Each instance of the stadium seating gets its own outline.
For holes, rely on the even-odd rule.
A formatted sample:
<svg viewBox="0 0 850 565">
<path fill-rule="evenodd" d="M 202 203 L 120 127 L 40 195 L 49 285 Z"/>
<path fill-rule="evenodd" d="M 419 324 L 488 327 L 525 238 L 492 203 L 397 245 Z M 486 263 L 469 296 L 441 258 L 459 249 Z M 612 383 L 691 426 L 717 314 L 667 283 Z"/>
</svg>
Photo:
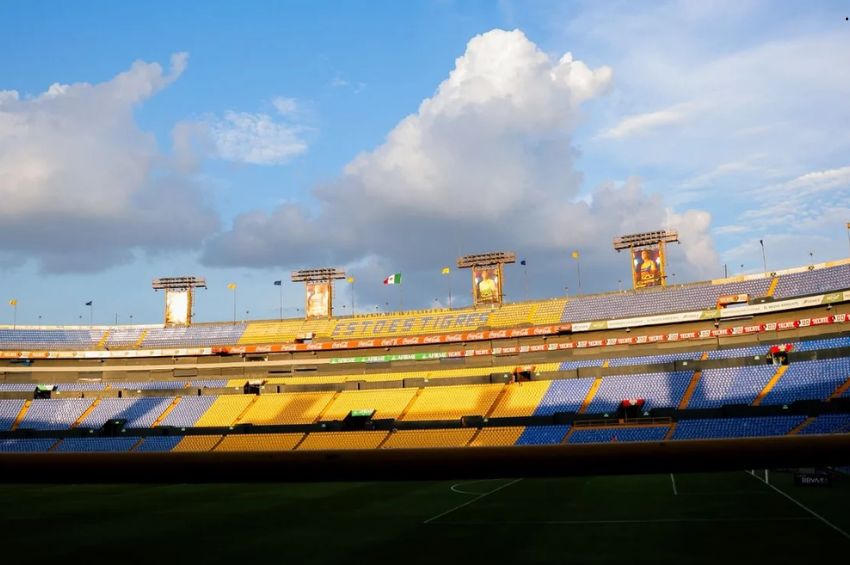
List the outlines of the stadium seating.
<svg viewBox="0 0 850 565">
<path fill-rule="evenodd" d="M 497 404 L 490 417 L 505 417 L 528 416 L 533 415 L 552 384 L 550 381 L 533 381 L 529 382 L 517 382 L 506 386 L 505 394 Z"/>
<path fill-rule="evenodd" d="M 700 380 L 688 405 L 689 408 L 711 408 L 731 404 L 751 404 L 776 372 L 777 367 L 770 365 L 758 365 L 754 366 L 730 367 L 703 370 Z"/>
<path fill-rule="evenodd" d="M 691 439 L 734 438 L 785 435 L 805 420 L 805 416 L 769 416 L 763 417 L 682 420 L 678 422 L 672 436 L 672 440 Z"/>
<path fill-rule="evenodd" d="M 17 416 L 24 405 L 25 401 L 16 399 L 0 400 L 0 431 L 6 431 L 11 430 Z"/>
<path fill-rule="evenodd" d="M 612 319 L 715 308 L 717 300 L 721 295 L 734 294 L 748 294 L 752 296 L 762 296 L 766 294 L 770 283 L 769 278 L 718 284 L 697 283 L 680 287 L 654 288 L 597 295 L 581 296 L 568 300 L 562 318 L 562 322 L 574 322 Z"/>
<path fill-rule="evenodd" d="M 210 325 L 195 325 L 188 327 L 169 327 L 153 328 L 148 330 L 141 345 L 142 348 L 183 347 L 197 347 L 221 345 L 231 345 L 237 343 L 246 328 L 246 324 L 212 324 Z"/>
<path fill-rule="evenodd" d="M 61 430 L 70 428 L 92 404 L 92 399 L 35 399 L 32 403 L 18 429 L 55 430 Z"/>
<path fill-rule="evenodd" d="M 850 358 L 839 358 L 813 361 L 795 361 L 789 364 L 787 370 L 769 393 L 765 397 L 761 404 L 790 404 L 797 400 L 815 399 L 825 400 L 844 382 L 850 378 Z"/>
<path fill-rule="evenodd" d="M 827 414 L 819 416 L 810 424 L 802 429 L 799 433 L 803 435 L 813 434 L 845 433 L 850 432 L 850 414 Z"/>
<path fill-rule="evenodd" d="M 46 452 L 56 443 L 57 439 L 47 438 L 39 438 L 35 439 L 25 438 L 23 439 L 0 439 L 0 453 L 15 453 L 38 452 Z"/>
<path fill-rule="evenodd" d="M 625 442 L 650 441 L 662 441 L 669 430 L 669 426 L 641 426 L 639 427 L 595 428 L 574 428 L 568 439 L 567 443 L 571 444 L 588 443 Z"/>
<path fill-rule="evenodd" d="M 305 424 L 315 422 L 334 396 L 333 392 L 320 392 L 316 393 L 309 392 L 305 393 L 287 393 L 258 396 L 241 421 L 258 425 L 293 424 Z"/>
<path fill-rule="evenodd" d="M 211 427 L 230 426 L 234 424 L 239 416 L 245 412 L 249 406 L 257 397 L 245 395 L 230 395 L 226 396 L 218 396 L 210 407 L 199 419 L 194 425 L 198 427 Z"/>
<path fill-rule="evenodd" d="M 743 347 L 720 349 L 721 350 L 712 350 L 708 352 L 708 359 L 722 359 L 739 358 L 759 356 L 763 356 L 767 354 L 769 350 L 768 346 L 761 345 L 757 346 Z"/>
<path fill-rule="evenodd" d="M 116 438 L 108 437 L 94 437 L 92 438 L 68 438 L 61 441 L 55 449 L 56 452 L 77 452 L 81 453 L 86 452 L 128 452 L 140 438 L 132 437 L 120 437 Z"/>
<path fill-rule="evenodd" d="M 405 414 L 402 420 L 457 420 L 464 416 L 479 415 L 486 415 L 488 411 L 505 385 L 494 384 L 475 385 L 445 386 L 424 388 Z"/>
<path fill-rule="evenodd" d="M 550 416 L 556 413 L 563 412 L 577 412 L 581 406 L 584 399 L 587 395 L 593 382 L 593 378 L 581 378 L 577 379 L 568 379 L 551 381 L 549 388 L 543 397 L 534 413 L 535 416 Z"/>
<path fill-rule="evenodd" d="M 215 400 L 214 396 L 208 396 L 198 397 L 188 396 L 186 397 L 181 397 L 180 401 L 159 424 L 161 426 L 171 426 L 183 428 L 195 426 L 197 422 L 206 411 L 211 407 Z"/>
<path fill-rule="evenodd" d="M 545 425 L 541 426 L 527 426 L 517 440 L 515 445 L 532 445 L 555 444 L 561 443 L 569 430 L 569 426 L 565 425 Z"/>
<path fill-rule="evenodd" d="M 328 407 L 322 417 L 324 421 L 343 420 L 352 410 L 365 409 L 372 409 L 376 411 L 372 418 L 378 419 L 387 418 L 398 419 L 405 407 L 410 403 L 417 391 L 411 387 L 398 389 L 351 391 L 342 392 Z"/>
<path fill-rule="evenodd" d="M 203 435 L 199 435 L 195 436 L 185 436 L 173 447 L 172 452 L 207 452 L 212 450 L 214 446 L 222 440 L 222 436 L 216 435 L 205 436 Z"/>
<path fill-rule="evenodd" d="M 57 327 L 56 329 L 0 329 L 0 345 L 3 349 L 48 350 L 91 349 L 100 341 L 105 330 L 63 329 Z"/>
<path fill-rule="evenodd" d="M 774 295 L 777 299 L 836 291 L 850 288 L 850 265 L 846 264 L 838 266 L 818 269 L 780 276 Z"/>
<path fill-rule="evenodd" d="M 285 451 L 292 450 L 305 435 L 302 433 L 277 433 L 273 434 L 238 434 L 226 435 L 219 444 L 215 447 L 214 451 Z"/>
<path fill-rule="evenodd" d="M 389 432 L 383 431 L 348 431 L 346 432 L 328 432 L 310 433 L 298 447 L 297 450 L 345 450 L 354 449 L 358 450 L 367 449 L 377 449 L 387 436 Z"/>
<path fill-rule="evenodd" d="M 126 419 L 125 428 L 150 428 L 154 422 L 172 402 L 173 398 L 138 398 L 134 399 L 112 398 L 101 399 L 98 404 L 85 418 L 80 424 L 80 428 L 99 429 L 109 420 L 116 419 Z"/>
<path fill-rule="evenodd" d="M 145 438 L 141 444 L 132 451 L 137 452 L 168 452 L 174 449 L 176 446 L 183 438 L 182 436 L 153 436 Z"/>
<path fill-rule="evenodd" d="M 608 367 L 618 367 L 636 365 L 644 365 L 670 363 L 675 361 L 698 360 L 702 356 L 702 352 L 680 352 L 673 353 L 650 355 L 626 357 L 614 358 L 610 359 L 608 363 Z"/>
<path fill-rule="evenodd" d="M 469 445 L 471 447 L 503 446 L 514 445 L 525 430 L 523 426 L 511 426 L 509 427 L 501 427 L 483 428 L 480 433 L 476 436 Z"/>
<path fill-rule="evenodd" d="M 644 411 L 657 407 L 677 407 L 680 402 L 692 376 L 692 372 L 680 371 L 667 373 L 649 373 L 633 375 L 615 376 L 604 377 L 596 394 L 587 409 L 587 413 L 615 413 L 622 400 L 631 399 L 645 399 Z"/>
<path fill-rule="evenodd" d="M 459 429 L 444 429 L 432 430 L 428 429 L 408 430 L 402 430 L 390 434 L 383 447 L 387 449 L 398 448 L 426 448 L 449 447 L 464 447 L 470 442 L 477 430 L 473 428 L 463 428 Z"/>
</svg>

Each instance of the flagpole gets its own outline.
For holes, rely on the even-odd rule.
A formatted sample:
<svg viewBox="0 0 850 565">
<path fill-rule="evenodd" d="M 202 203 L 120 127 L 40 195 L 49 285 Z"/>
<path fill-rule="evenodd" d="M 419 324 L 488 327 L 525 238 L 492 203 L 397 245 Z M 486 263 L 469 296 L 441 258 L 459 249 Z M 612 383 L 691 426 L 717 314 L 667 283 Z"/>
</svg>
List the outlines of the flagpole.
<svg viewBox="0 0 850 565">
<path fill-rule="evenodd" d="M 403 310 L 403 300 L 402 283 L 400 282 L 398 286 L 399 286 L 399 292 L 400 306 L 400 310 Z"/>
<path fill-rule="evenodd" d="M 580 261 L 580 257 L 576 259 L 578 284 L 579 292 L 580 293 L 581 293 L 582 287 L 581 280 Z"/>
<path fill-rule="evenodd" d="M 13 328 L 14 330 L 16 326 L 17 308 L 17 301 L 16 299 L 13 305 Z"/>
<path fill-rule="evenodd" d="M 237 317 L 236 308 L 236 288 L 234 288 L 233 291 L 233 323 L 235 326 L 236 322 L 236 315 Z"/>
<path fill-rule="evenodd" d="M 282 287 L 282 282 L 281 285 L 277 285 L 279 286 L 279 305 L 280 321 L 282 321 L 283 317 L 283 308 Z"/>
<path fill-rule="evenodd" d="M 351 296 L 351 311 L 352 315 L 354 315 L 355 307 L 354 284 L 354 280 L 350 283 L 351 289 L 350 288 Z"/>
<path fill-rule="evenodd" d="M 527 264 L 523 264 L 524 270 L 525 293 L 525 301 L 528 301 L 528 279 L 527 268 Z"/>
<path fill-rule="evenodd" d="M 452 275 L 451 270 L 448 275 L 448 303 L 449 309 L 452 309 L 452 302 L 451 281 Z"/>
<path fill-rule="evenodd" d="M 89 305 L 90 309 L 90 326 L 93 326 L 93 300 L 92 303 Z"/>
</svg>

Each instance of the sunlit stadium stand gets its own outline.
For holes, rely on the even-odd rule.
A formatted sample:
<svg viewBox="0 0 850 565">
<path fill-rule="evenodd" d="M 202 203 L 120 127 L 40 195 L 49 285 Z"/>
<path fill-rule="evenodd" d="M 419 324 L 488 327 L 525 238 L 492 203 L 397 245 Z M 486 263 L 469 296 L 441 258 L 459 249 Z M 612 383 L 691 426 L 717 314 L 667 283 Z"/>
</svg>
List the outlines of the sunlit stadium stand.
<svg viewBox="0 0 850 565">
<path fill-rule="evenodd" d="M 587 410 L 588 413 L 601 413 L 615 412 L 622 400 L 633 399 L 644 399 L 646 403 L 644 409 L 648 410 L 654 407 L 674 407 L 679 404 L 692 375 L 690 372 L 679 371 L 666 373 L 650 373 L 634 375 L 612 376 L 603 378 L 601 384 Z"/>
<path fill-rule="evenodd" d="M 470 447 L 505 446 L 514 445 L 525 430 L 523 426 L 508 426 L 502 427 L 483 428 L 479 434 L 469 443 Z"/>
<path fill-rule="evenodd" d="M 493 417 L 502 417 L 529 416 L 533 415 L 552 384 L 550 381 L 533 381 L 529 382 L 520 382 L 507 385 L 504 396 L 500 399 L 491 415 Z"/>
<path fill-rule="evenodd" d="M 765 279 L 718 284 L 698 283 L 686 286 L 651 289 L 578 297 L 568 300 L 563 316 L 562 321 L 571 322 L 614 319 L 655 314 L 715 308 L 717 300 L 720 296 L 730 294 L 748 294 L 754 296 L 766 295 L 771 279 Z"/>
<path fill-rule="evenodd" d="M 52 349 L 56 350 L 73 349 L 91 349 L 100 341 L 105 330 L 57 329 L 0 329 L 0 343 L 4 349 Z"/>
<path fill-rule="evenodd" d="M 477 415 L 486 415 L 488 411 L 505 385 L 490 384 L 468 385 L 433 387 L 423 389 L 401 420 L 457 420 L 464 416 Z"/>
<path fill-rule="evenodd" d="M 212 396 L 194 397 L 181 397 L 179 404 L 174 407 L 160 423 L 159 426 L 190 427 L 195 426 L 198 421 L 201 417 L 214 403 L 216 398 Z"/>
<path fill-rule="evenodd" d="M 226 396 L 219 396 L 212 405 L 201 417 L 195 424 L 198 427 L 208 427 L 229 426 L 234 424 L 239 416 L 245 412 L 251 402 L 255 401 L 256 397 L 239 395 L 228 395 Z"/>
<path fill-rule="evenodd" d="M 574 412 L 578 411 L 593 385 L 594 378 L 580 378 L 552 381 L 548 389 L 534 412 L 535 416 L 550 416 L 559 412 Z"/>
<path fill-rule="evenodd" d="M 689 403 L 689 408 L 710 408 L 722 406 L 728 404 L 751 404 L 765 387 L 778 369 L 771 365 L 757 365 L 754 366 L 727 367 L 703 370 L 700 380 Z"/>
<path fill-rule="evenodd" d="M 79 428 L 100 429 L 108 420 L 119 419 L 126 419 L 126 428 L 150 428 L 154 422 L 172 402 L 172 398 L 137 398 L 133 399 L 113 398 L 107 398 L 100 401 L 96 407 L 81 421 Z"/>
<path fill-rule="evenodd" d="M 175 347 L 204 346 L 225 345 L 234 344 L 238 342 L 245 329 L 245 323 L 227 325 L 225 324 L 196 325 L 189 327 L 176 327 L 154 328 L 148 330 L 141 345 L 144 348 Z"/>
<path fill-rule="evenodd" d="M 220 442 L 223 436 L 215 435 L 206 436 L 202 435 L 198 435 L 196 436 L 186 436 L 175 445 L 172 450 L 174 452 L 207 452 L 212 450 L 215 445 Z"/>
<path fill-rule="evenodd" d="M 826 414 L 818 416 L 814 421 L 799 432 L 801 434 L 817 434 L 840 433 L 845 433 L 850 432 L 850 414 L 844 413 L 842 414 Z"/>
<path fill-rule="evenodd" d="M 790 274 L 781 275 L 774 294 L 775 298 L 783 298 L 836 291 L 850 287 L 850 264 L 845 264 L 832 267 L 817 269 Z"/>
<path fill-rule="evenodd" d="M 62 399 L 58 400 L 36 399 L 32 403 L 18 429 L 55 430 L 61 430 L 70 428 L 92 404 L 92 399 Z"/>
<path fill-rule="evenodd" d="M 415 396 L 417 390 L 412 388 L 403 388 L 401 389 L 373 390 L 355 391 L 345 391 L 335 398 L 325 411 L 322 417 L 323 420 L 343 420 L 352 410 L 375 409 L 374 419 L 388 418 L 397 419 Z"/>
<path fill-rule="evenodd" d="M 332 392 L 306 392 L 302 393 L 287 393 L 258 396 L 242 419 L 243 422 L 259 425 L 292 424 L 305 424 L 315 422 L 325 408 L 334 396 Z"/>
</svg>

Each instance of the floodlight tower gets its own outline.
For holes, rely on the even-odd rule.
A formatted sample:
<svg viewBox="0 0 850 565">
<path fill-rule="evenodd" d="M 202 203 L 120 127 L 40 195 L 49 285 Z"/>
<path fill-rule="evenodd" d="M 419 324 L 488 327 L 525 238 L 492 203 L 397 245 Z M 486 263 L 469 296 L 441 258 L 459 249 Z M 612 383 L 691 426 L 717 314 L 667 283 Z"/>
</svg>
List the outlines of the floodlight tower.
<svg viewBox="0 0 850 565">
<path fill-rule="evenodd" d="M 151 286 L 155 291 L 165 290 L 164 322 L 166 326 L 190 326 L 192 319 L 192 311 L 194 288 L 207 288 L 205 278 L 193 276 L 179 276 L 177 277 L 166 277 L 154 279 Z"/>
<path fill-rule="evenodd" d="M 469 255 L 458 258 L 456 264 L 459 269 L 470 268 L 472 272 L 472 293 L 474 306 L 485 304 L 501 306 L 503 299 L 503 284 L 504 264 L 516 263 L 516 255 L 512 252 L 491 252 L 488 253 Z"/>
<path fill-rule="evenodd" d="M 665 244 L 670 243 L 679 243 L 677 230 L 659 230 L 655 231 L 619 236 L 613 240 L 614 249 L 619 252 L 625 249 L 630 249 L 630 255 L 634 289 L 656 286 L 666 286 L 666 267 Z"/>
<path fill-rule="evenodd" d="M 314 318 L 331 317 L 333 310 L 333 281 L 347 278 L 344 270 L 333 268 L 319 268 L 294 271 L 290 274 L 292 282 L 305 282 L 305 318 L 309 319 Z"/>
</svg>

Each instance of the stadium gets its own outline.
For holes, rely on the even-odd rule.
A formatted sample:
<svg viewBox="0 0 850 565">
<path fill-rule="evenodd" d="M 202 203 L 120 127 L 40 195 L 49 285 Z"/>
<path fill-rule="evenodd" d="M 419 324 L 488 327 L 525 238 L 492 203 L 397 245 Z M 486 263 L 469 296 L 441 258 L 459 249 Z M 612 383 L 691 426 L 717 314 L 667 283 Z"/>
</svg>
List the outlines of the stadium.
<svg viewBox="0 0 850 565">
<path fill-rule="evenodd" d="M 0 472 L 6 481 L 34 485 L 1 491 L 8 505 L 22 495 L 40 497 L 37 512 L 60 519 L 65 506 L 98 494 L 97 527 L 120 540 L 102 517 L 127 512 L 125 507 L 201 497 L 218 513 L 220 504 L 248 519 L 232 529 L 242 541 L 272 509 L 260 503 L 268 497 L 308 515 L 305 522 L 284 521 L 310 537 L 331 512 L 347 523 L 341 547 L 369 553 L 384 543 L 405 545 L 421 534 L 398 530 L 398 521 L 424 527 L 423 535 L 447 536 L 452 552 L 473 559 L 461 536 L 521 528 L 536 530 L 541 536 L 604 535 L 628 547 L 636 536 L 714 535 L 788 537 L 794 548 L 771 542 L 777 556 L 810 555 L 822 544 L 841 544 L 848 538 L 840 497 L 823 495 L 836 489 L 846 494 L 850 426 L 850 260 L 681 285 L 664 285 L 662 252 L 656 285 L 635 273 L 635 290 L 503 304 L 498 290 L 486 296 L 474 292 L 472 307 L 334 317 L 329 304 L 301 319 L 192 324 L 192 291 L 205 283 L 198 276 L 156 279 L 153 287 L 167 290 L 165 324 L 108 327 L 6 326 L 0 329 Z M 484 264 L 500 283 L 513 253 L 490 253 L 458 258 L 458 268 L 471 268 L 475 284 Z M 333 281 L 346 275 L 332 268 L 293 272 L 312 294 L 321 283 L 332 298 Z M 658 231 L 630 242 L 636 266 L 642 249 L 664 249 Z M 493 543 L 483 553 L 493 559 L 517 549 Z M 25 521 L 9 517 L 4 525 L 26 538 Z M 349 522 L 349 513 L 367 519 L 381 534 Z M 61 546 L 77 556 L 84 546 L 67 537 Z M 129 520 L 136 534 L 161 528 Z M 292 546 L 281 554 L 304 559 L 306 549 Z M 238 485 L 239 503 L 219 483 Z M 252 550 L 268 556 L 271 547 L 251 541 Z M 596 547 L 582 557 L 613 558 Z M 656 497 L 651 509 L 640 503 L 647 491 Z M 38 487 L 60 481 L 95 485 Z M 679 542 L 669 544 L 670 557 L 683 549 Z M 548 540 L 537 549 L 554 557 Z M 302 509 L 315 496 L 317 508 Z M 321 559 L 343 559 L 331 551 Z M 438 557 L 423 549 L 422 560 Z"/>
<path fill-rule="evenodd" d="M 794 3 L 664 1 L 650 3 L 569 1 L 245 2 L 89 2 L 1 2 L 0 11 L 0 190 L 0 554 L 7 563 L 367 563 L 377 565 L 527 563 L 835 563 L 850 549 L 850 152 L 847 58 L 850 20 L 835 0 Z"/>
</svg>

